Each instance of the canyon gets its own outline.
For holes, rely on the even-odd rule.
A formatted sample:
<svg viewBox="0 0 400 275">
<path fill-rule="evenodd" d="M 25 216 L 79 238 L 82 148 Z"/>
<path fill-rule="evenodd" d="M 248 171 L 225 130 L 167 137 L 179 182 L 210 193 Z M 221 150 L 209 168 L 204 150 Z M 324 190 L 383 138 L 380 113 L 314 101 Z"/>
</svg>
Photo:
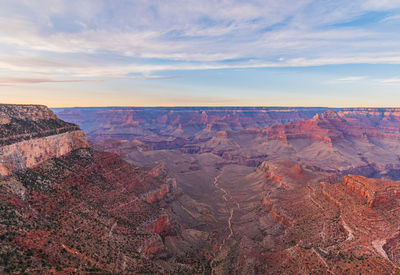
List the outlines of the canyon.
<svg viewBox="0 0 400 275">
<path fill-rule="evenodd" d="M 130 107 L 49 109 L 43 106 L 27 105 L 0 105 L 0 158 L 0 195 L 0 271 L 7 273 L 73 273 L 231 274 L 396 274 L 400 271 L 399 234 L 400 222 L 400 108 L 341 108 L 237 107 L 178 107 L 138 108 Z"/>
</svg>

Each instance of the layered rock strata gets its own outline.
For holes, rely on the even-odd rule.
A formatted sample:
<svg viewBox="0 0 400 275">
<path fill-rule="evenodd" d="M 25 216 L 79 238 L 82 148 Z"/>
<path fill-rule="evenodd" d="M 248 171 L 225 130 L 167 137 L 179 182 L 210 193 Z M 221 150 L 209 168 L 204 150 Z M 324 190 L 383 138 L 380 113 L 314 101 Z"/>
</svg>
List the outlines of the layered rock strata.
<svg viewBox="0 0 400 275">
<path fill-rule="evenodd" d="M 88 141 L 84 133 L 80 130 L 78 126 L 62 121 L 56 117 L 52 111 L 44 106 L 30 105 L 0 105 L 0 175 L 4 176 L 12 174 L 14 172 L 28 168 L 32 168 L 49 159 L 65 155 L 76 149 L 85 148 L 89 147 Z"/>
</svg>

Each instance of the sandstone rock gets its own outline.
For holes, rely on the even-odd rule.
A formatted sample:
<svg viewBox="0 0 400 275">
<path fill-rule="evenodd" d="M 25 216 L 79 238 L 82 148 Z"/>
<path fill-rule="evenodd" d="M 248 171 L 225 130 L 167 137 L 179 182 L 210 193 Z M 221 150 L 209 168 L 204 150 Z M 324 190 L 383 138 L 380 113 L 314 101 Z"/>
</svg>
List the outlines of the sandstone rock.
<svg viewBox="0 0 400 275">
<path fill-rule="evenodd" d="M 28 140 L 26 140 L 0 147 L 0 157 L 1 161 L 0 170 L 0 175 L 10 175 L 11 173 L 16 171 L 34 167 L 46 160 L 56 157 L 59 157 L 67 154 L 74 150 L 84 148 L 88 148 L 89 146 L 87 139 L 82 131 L 78 130 L 78 131 L 67 132 L 61 134 Z"/>
<path fill-rule="evenodd" d="M 0 175 L 9 175 L 16 171 L 34 167 L 46 160 L 55 157 L 59 157 L 67 154 L 74 150 L 89 147 L 87 138 L 78 126 L 59 120 L 51 110 L 44 106 L 30 105 L 0 105 L 0 115 L 2 122 L 0 125 Z"/>
<path fill-rule="evenodd" d="M 351 191 L 361 196 L 366 202 L 368 206 L 372 207 L 388 205 L 396 203 L 396 200 L 400 198 L 400 182 L 390 181 L 391 180 L 372 179 L 361 176 L 352 175 L 348 175 L 343 178 L 343 184 Z"/>
<path fill-rule="evenodd" d="M 144 195 L 147 202 L 152 204 L 161 200 L 166 196 L 166 194 L 170 192 L 170 188 L 169 185 L 165 184 L 163 186 L 158 189 L 150 192 Z"/>
<path fill-rule="evenodd" d="M 171 225 L 170 222 L 168 215 L 162 215 L 148 225 L 146 227 L 146 231 L 160 235 L 167 233 L 170 228 Z"/>
<path fill-rule="evenodd" d="M 49 136 L 76 130 L 79 130 L 79 127 L 73 124 L 65 122 L 57 118 L 53 112 L 45 106 L 33 105 L 10 105 L 0 104 L 0 146 L 15 143 L 24 140 L 28 140 L 34 138 Z"/>
<path fill-rule="evenodd" d="M 150 259 L 154 258 L 157 254 L 158 253 L 164 250 L 165 247 L 160 236 L 155 234 L 156 235 L 151 235 L 151 237 L 145 240 L 145 242 L 139 251 L 145 258 Z"/>
</svg>

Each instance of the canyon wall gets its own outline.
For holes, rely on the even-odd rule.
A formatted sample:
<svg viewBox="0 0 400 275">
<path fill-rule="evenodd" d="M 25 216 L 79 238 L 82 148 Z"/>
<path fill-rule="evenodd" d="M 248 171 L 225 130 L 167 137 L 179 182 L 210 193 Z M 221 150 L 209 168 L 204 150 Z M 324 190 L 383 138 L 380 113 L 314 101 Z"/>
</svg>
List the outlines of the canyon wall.
<svg viewBox="0 0 400 275">
<path fill-rule="evenodd" d="M 0 175 L 9 175 L 16 171 L 34 167 L 46 160 L 65 155 L 76 149 L 85 148 L 89 147 L 88 141 L 84 133 L 80 130 L 78 126 L 59 120 L 51 110 L 44 106 L 28 105 L 0 105 Z"/>
<path fill-rule="evenodd" d="M 264 132 L 269 139 L 285 140 L 292 139 L 309 138 L 307 139 L 322 141 L 326 143 L 330 143 L 336 140 L 342 139 L 346 136 L 367 140 L 369 138 L 390 138 L 396 140 L 400 139 L 400 133 L 399 129 L 400 121 L 400 109 L 396 108 L 377 109 L 371 108 L 366 109 L 362 108 L 354 108 L 350 109 L 344 109 L 336 112 L 331 110 L 321 113 L 316 114 L 312 119 L 304 121 L 299 121 L 295 123 L 289 123 L 285 125 L 278 125 L 264 128 Z"/>
<path fill-rule="evenodd" d="M 343 178 L 343 184 L 348 188 L 349 192 L 356 194 L 363 198 L 366 202 L 369 207 L 390 207 L 397 202 L 400 197 L 400 182 L 388 180 L 367 178 L 362 176 L 348 175 Z"/>
<path fill-rule="evenodd" d="M 155 149 L 170 148 L 176 148 L 176 142 L 179 147 L 187 143 L 187 139 L 209 139 L 213 133 L 224 130 L 232 130 L 247 129 L 255 127 L 261 128 L 277 124 L 284 124 L 312 118 L 317 112 L 324 112 L 328 108 L 302 108 L 280 107 L 166 107 L 143 108 L 137 107 L 111 107 L 109 108 L 66 108 L 54 110 L 61 119 L 80 125 L 87 135 L 89 140 L 97 142 L 109 138 L 130 140 L 135 138 L 145 142 Z"/>
<path fill-rule="evenodd" d="M 132 160 L 140 163 L 139 155 L 143 155 L 143 151 L 178 150 L 183 153 L 192 154 L 212 153 L 230 162 L 256 167 L 265 160 L 297 160 L 330 171 L 340 171 L 372 176 L 382 172 L 394 179 L 400 178 L 399 162 L 400 148 L 396 145 L 400 137 L 400 108 L 346 108 L 340 109 L 318 108 L 219 107 L 213 108 L 200 107 L 174 108 L 68 108 L 56 110 L 60 116 L 72 122 L 79 123 L 89 138 L 99 149 L 117 152 L 127 160 Z M 394 152 L 387 155 L 387 151 Z"/>
<path fill-rule="evenodd" d="M 34 138 L 43 137 L 76 130 L 80 130 L 77 125 L 60 120 L 50 109 L 45 106 L 39 105 L 20 105 L 0 104 L 0 145 L 6 145 L 18 142 L 24 140 L 29 140 Z"/>
</svg>

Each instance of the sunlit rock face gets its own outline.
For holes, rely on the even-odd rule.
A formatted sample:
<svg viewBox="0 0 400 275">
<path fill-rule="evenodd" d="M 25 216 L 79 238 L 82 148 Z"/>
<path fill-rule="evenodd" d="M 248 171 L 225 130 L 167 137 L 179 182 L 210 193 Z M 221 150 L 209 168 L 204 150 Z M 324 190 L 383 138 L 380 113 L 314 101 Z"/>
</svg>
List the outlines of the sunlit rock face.
<svg viewBox="0 0 400 275">
<path fill-rule="evenodd" d="M 50 109 L 45 106 L 37 105 L 14 105 L 0 104 L 0 145 L 6 145 L 18 142 L 24 140 L 30 140 L 34 138 L 44 137 L 66 132 L 71 132 L 75 130 L 79 130 L 78 126 L 74 124 L 68 123 L 59 119 Z"/>
<path fill-rule="evenodd" d="M 362 197 L 366 202 L 369 207 L 373 207 L 377 208 L 384 207 L 392 207 L 399 201 L 400 197 L 400 181 L 393 181 L 385 179 L 374 179 L 368 178 L 361 176 L 352 175 L 348 175 L 343 178 L 343 184 L 352 192 Z"/>
<path fill-rule="evenodd" d="M 45 161 L 54 157 L 59 157 L 67 154 L 74 150 L 89 147 L 88 141 L 84 133 L 80 130 L 78 126 L 65 122 L 57 118 L 53 112 L 45 106 L 29 105 L 0 105 L 0 116 L 1 120 L 0 129 L 0 175 L 9 175 L 14 172 L 28 168 L 32 168 Z"/>
<path fill-rule="evenodd" d="M 9 175 L 13 172 L 28 168 L 32 168 L 49 159 L 69 154 L 71 151 L 82 148 L 88 148 L 89 146 L 87 139 L 82 130 L 74 130 L 74 131 L 28 140 L 24 140 L 13 144 L 2 146 L 0 148 L 1 161 L 0 168 L 0 175 Z"/>
</svg>

